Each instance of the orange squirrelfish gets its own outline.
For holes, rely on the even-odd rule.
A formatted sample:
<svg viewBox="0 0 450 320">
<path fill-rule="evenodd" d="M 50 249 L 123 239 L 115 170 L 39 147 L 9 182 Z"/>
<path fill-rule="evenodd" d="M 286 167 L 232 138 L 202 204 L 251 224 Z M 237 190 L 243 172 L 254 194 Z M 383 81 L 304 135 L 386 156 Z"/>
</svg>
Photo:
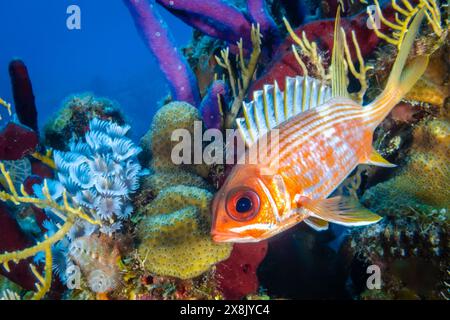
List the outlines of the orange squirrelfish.
<svg viewBox="0 0 450 320">
<path fill-rule="evenodd" d="M 381 218 L 360 205 L 357 201 L 346 197 L 328 197 L 358 164 L 370 164 L 384 166 L 393 166 L 372 148 L 373 131 L 423 74 L 428 64 L 428 56 L 417 57 L 405 67 L 407 58 L 424 15 L 423 8 L 413 20 L 403 41 L 385 89 L 377 99 L 363 107 L 348 97 L 344 55 L 343 35 L 340 31 L 339 13 L 336 20 L 331 68 L 332 72 L 331 88 L 323 85 L 321 81 L 308 77 L 287 78 L 284 92 L 280 91 L 276 83 L 272 86 L 265 86 L 264 90 L 255 92 L 253 101 L 243 105 L 244 118 L 237 119 L 237 126 L 248 146 L 246 156 L 258 152 L 257 142 L 265 138 L 269 141 L 269 132 L 278 129 L 278 155 L 259 159 L 256 164 L 237 164 L 215 197 L 212 206 L 213 215 L 212 236 L 216 242 L 256 242 L 273 236 L 303 221 L 316 230 L 326 230 L 329 222 L 349 226 L 361 226 L 378 222 Z"/>
</svg>

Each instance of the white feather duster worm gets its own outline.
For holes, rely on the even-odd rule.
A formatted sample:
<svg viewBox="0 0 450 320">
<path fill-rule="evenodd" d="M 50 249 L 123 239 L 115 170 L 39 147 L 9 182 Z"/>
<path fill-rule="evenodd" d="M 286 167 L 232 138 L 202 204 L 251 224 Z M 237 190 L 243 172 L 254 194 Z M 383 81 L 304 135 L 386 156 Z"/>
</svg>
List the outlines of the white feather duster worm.
<svg viewBox="0 0 450 320">
<path fill-rule="evenodd" d="M 73 141 L 69 143 L 70 152 L 55 152 L 54 158 L 58 173 L 59 180 L 72 194 L 77 204 L 94 213 L 98 219 L 102 220 L 101 232 L 110 234 L 120 230 L 123 220 L 129 218 L 133 210 L 129 198 L 129 194 L 135 192 L 139 186 L 139 177 L 143 172 L 136 156 L 142 151 L 133 141 L 126 136 L 130 128 L 128 125 L 123 126 L 107 121 L 93 119 L 89 125 L 90 130 L 86 134 L 84 140 Z"/>
</svg>

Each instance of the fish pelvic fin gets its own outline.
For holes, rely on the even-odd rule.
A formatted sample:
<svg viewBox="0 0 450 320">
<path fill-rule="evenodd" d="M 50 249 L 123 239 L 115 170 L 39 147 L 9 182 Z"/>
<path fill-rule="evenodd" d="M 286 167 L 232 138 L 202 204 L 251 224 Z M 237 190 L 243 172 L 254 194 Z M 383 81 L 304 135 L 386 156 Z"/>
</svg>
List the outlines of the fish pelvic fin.
<svg viewBox="0 0 450 320">
<path fill-rule="evenodd" d="M 350 97 L 347 89 L 348 85 L 347 71 L 347 67 L 345 59 L 344 36 L 341 30 L 340 15 L 341 9 L 341 5 L 339 5 L 338 8 L 335 21 L 334 36 L 331 65 L 331 76 L 332 97 Z"/>
<path fill-rule="evenodd" d="M 376 223 L 382 219 L 380 216 L 370 211 L 361 205 L 357 200 L 350 197 L 343 197 L 339 196 L 337 197 L 322 199 L 312 199 L 304 197 L 300 197 L 297 204 L 307 210 L 311 217 L 346 226 L 363 226 Z"/>
<path fill-rule="evenodd" d="M 410 51 L 412 47 L 422 21 L 425 15 L 425 6 L 417 14 L 410 25 L 407 33 L 402 43 L 385 88 L 378 98 L 364 108 L 371 126 L 375 128 L 378 126 L 395 106 L 416 83 L 426 70 L 429 60 L 429 56 L 419 56 L 415 58 L 405 67 L 406 62 Z"/>
<path fill-rule="evenodd" d="M 324 231 L 328 229 L 329 225 L 330 224 L 326 221 L 315 217 L 310 217 L 303 220 L 307 225 L 316 231 Z"/>
<path fill-rule="evenodd" d="M 373 148 L 368 160 L 365 163 L 367 164 L 379 166 L 384 167 L 396 167 L 396 165 L 391 163 L 387 160 L 381 155 Z"/>
</svg>

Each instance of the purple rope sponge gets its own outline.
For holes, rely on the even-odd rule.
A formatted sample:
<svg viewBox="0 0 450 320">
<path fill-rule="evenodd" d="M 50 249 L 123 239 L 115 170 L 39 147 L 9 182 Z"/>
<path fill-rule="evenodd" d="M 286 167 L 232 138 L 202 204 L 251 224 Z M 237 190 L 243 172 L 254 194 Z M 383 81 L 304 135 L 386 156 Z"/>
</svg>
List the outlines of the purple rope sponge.
<svg viewBox="0 0 450 320">
<path fill-rule="evenodd" d="M 137 28 L 147 46 L 155 57 L 170 86 L 171 91 L 174 100 L 185 101 L 198 107 L 199 101 L 199 93 L 195 77 L 186 60 L 173 43 L 171 36 L 165 24 L 154 7 L 153 0 L 149 4 L 147 0 L 123 0 L 130 12 L 133 18 Z"/>
<path fill-rule="evenodd" d="M 226 0 L 156 0 L 158 4 L 163 6 L 172 13 L 193 27 L 213 37 L 221 39 L 230 43 L 236 43 L 242 37 L 245 44 L 251 45 L 250 37 L 251 31 L 251 22 L 241 10 L 231 4 Z"/>
</svg>

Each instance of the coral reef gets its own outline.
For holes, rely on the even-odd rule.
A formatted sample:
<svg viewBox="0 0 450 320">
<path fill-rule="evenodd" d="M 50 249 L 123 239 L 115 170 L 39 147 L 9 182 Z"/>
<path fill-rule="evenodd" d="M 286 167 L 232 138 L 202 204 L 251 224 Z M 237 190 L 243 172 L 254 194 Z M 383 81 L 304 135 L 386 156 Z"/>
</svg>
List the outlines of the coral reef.
<svg viewBox="0 0 450 320">
<path fill-rule="evenodd" d="M 25 233 L 20 228 L 18 224 L 9 212 L 7 207 L 2 203 L 0 206 L 0 252 L 20 250 L 30 245 L 30 241 Z M 0 273 L 7 277 L 12 281 L 18 284 L 23 288 L 27 290 L 32 290 L 34 287 L 35 280 L 28 266 L 30 261 L 24 260 L 11 267 L 9 272 L 0 268 Z"/>
<path fill-rule="evenodd" d="M 57 150 L 68 151 L 68 142 L 74 137 L 79 138 L 83 137 L 89 128 L 89 121 L 96 118 L 113 121 L 120 125 L 125 125 L 125 120 L 118 105 L 109 99 L 96 97 L 90 93 L 84 93 L 71 96 L 66 99 L 57 113 L 44 127 L 44 141 L 45 145 Z"/>
<path fill-rule="evenodd" d="M 10 176 L 16 188 L 23 184 L 27 178 L 31 175 L 31 166 L 30 162 L 27 158 L 23 158 L 19 160 L 2 161 L 6 169 L 10 174 Z M 4 179 L 0 179 L 0 183 L 6 188 L 7 187 L 7 183 Z"/>
<path fill-rule="evenodd" d="M 233 128 L 235 120 L 240 111 L 243 102 L 248 92 L 250 85 L 255 73 L 261 52 L 261 41 L 262 36 L 260 32 L 260 27 L 253 25 L 251 31 L 251 38 L 252 50 L 247 64 L 244 58 L 244 53 L 243 40 L 241 39 L 237 44 L 239 51 L 236 61 L 238 61 L 239 69 L 238 67 L 239 73 L 238 74 L 234 71 L 230 61 L 229 55 L 230 49 L 228 48 L 221 51 L 220 57 L 216 57 L 217 64 L 227 71 L 228 81 L 232 91 L 233 99 L 225 108 L 221 108 L 224 114 L 224 128 Z"/>
<path fill-rule="evenodd" d="M 382 296 L 386 299 L 441 299 L 440 292 L 445 289 L 443 281 L 447 277 L 448 245 L 448 211 L 442 210 L 438 212 L 430 207 L 418 206 L 413 198 L 405 197 L 402 203 L 396 203 L 400 208 L 395 212 L 395 216 L 386 217 L 382 223 L 376 226 L 372 226 L 350 236 L 350 239 L 342 249 L 343 254 L 355 255 L 356 259 L 351 264 L 351 273 L 356 274 L 352 279 L 354 290 L 360 293 L 362 299 L 376 299 Z M 383 282 L 380 290 L 368 290 L 362 280 L 358 278 L 368 265 L 374 264 L 380 267 Z M 426 277 L 420 276 L 424 274 L 428 275 Z M 407 207 L 412 205 L 416 207 Z"/>
<path fill-rule="evenodd" d="M 10 62 L 9 71 L 13 93 L 15 111 L 20 122 L 24 125 L 30 128 L 36 132 L 38 132 L 37 110 L 31 80 L 26 66 L 24 62 L 18 59 Z"/>
<path fill-rule="evenodd" d="M 421 78 L 404 98 L 404 101 L 414 105 L 429 106 L 443 108 L 446 100 L 450 93 L 448 82 L 448 76 L 450 68 L 450 63 L 448 59 L 448 41 L 444 43 L 441 47 L 435 49 L 436 40 L 430 41 L 431 35 L 427 34 L 420 38 L 417 42 L 415 50 L 416 54 L 420 54 L 424 51 L 435 51 L 430 57 L 430 61 L 427 70 Z M 371 86 L 373 91 L 377 87 L 375 83 L 384 83 L 387 78 L 389 69 L 393 63 L 392 54 L 394 48 L 392 46 L 379 49 L 376 53 L 377 58 L 374 67 L 378 70 L 375 81 Z"/>
<path fill-rule="evenodd" d="M 407 195 L 419 203 L 438 208 L 449 208 L 450 204 L 450 195 L 448 189 L 450 173 L 450 167 L 448 163 L 450 126 L 448 121 L 444 119 L 423 119 L 415 128 L 412 133 L 413 139 L 409 152 L 405 159 L 405 163 L 396 175 L 387 181 L 377 185 L 367 191 L 365 196 L 372 205 L 376 205 L 376 201 L 371 199 L 378 199 L 380 194 L 385 194 L 383 203 L 392 199 L 391 206 L 396 202 L 395 197 L 396 194 L 403 196 Z M 396 211 L 398 206 L 393 205 L 392 210 Z M 390 207 L 382 203 L 379 204 L 383 206 Z"/>
<path fill-rule="evenodd" d="M 282 90 L 284 90 L 285 77 L 293 77 L 303 74 L 303 70 L 296 60 L 295 55 L 291 49 L 294 42 L 292 37 L 287 37 L 276 51 L 272 60 L 264 69 L 262 74 L 252 85 L 249 91 L 261 90 L 264 84 L 277 82 Z M 334 19 L 328 19 L 326 20 L 316 20 L 300 26 L 293 31 L 298 38 L 302 39 L 306 38 L 311 43 L 317 42 L 320 52 L 317 58 L 321 58 L 323 61 L 317 61 L 311 56 L 307 57 L 306 66 L 312 76 L 321 76 L 313 70 L 318 66 L 323 64 L 326 68 L 328 64 L 326 58 L 330 56 L 323 53 L 330 51 L 333 46 L 333 41 Z M 341 26 L 346 30 L 353 30 L 355 33 L 355 38 L 360 40 L 361 48 L 361 55 L 366 58 L 374 49 L 379 44 L 380 40 L 372 30 L 368 30 L 366 26 L 367 18 L 367 14 L 365 12 L 349 17 L 341 18 Z M 350 37 L 352 33 L 348 33 L 347 38 L 347 42 L 351 43 L 353 41 Z M 352 58 L 356 60 L 356 52 L 351 50 Z M 387 10 L 386 16 L 393 16 L 392 11 Z"/>
<path fill-rule="evenodd" d="M 65 299 L 261 299 L 274 298 L 448 299 L 448 279 L 450 155 L 448 30 L 438 2 L 433 0 L 401 1 L 372 1 L 381 24 L 377 27 L 373 11 L 363 11 L 368 5 L 366 1 L 214 0 L 123 0 L 139 33 L 160 66 L 169 85 L 171 96 L 155 115 L 148 132 L 137 146 L 127 135 L 130 128 L 116 103 L 90 94 L 73 95 L 64 101 L 57 115 L 45 126 L 42 145 L 38 145 L 37 113 L 31 83 L 25 64 L 19 60 L 11 61 L 10 72 L 17 117 L 23 125 L 9 121 L 0 134 L 0 299 L 35 299 L 61 297 Z M 334 16 L 341 6 L 344 55 L 352 98 L 359 102 L 377 95 L 388 76 L 398 48 L 408 30 L 408 25 L 419 9 L 425 7 L 428 26 L 423 26 L 411 56 L 430 55 L 429 67 L 421 79 L 377 130 L 374 136 L 376 149 L 398 168 L 359 166 L 334 193 L 355 198 L 384 218 L 379 224 L 350 230 L 334 225 L 320 234 L 301 224 L 277 238 L 254 244 L 218 244 L 211 240 L 211 199 L 231 171 L 232 165 L 206 164 L 197 157 L 207 150 L 202 140 L 204 129 L 233 129 L 236 117 L 242 114 L 242 104 L 256 91 L 276 81 L 282 91 L 287 77 L 309 75 L 326 83 L 331 81 L 329 65 L 333 45 Z M 194 28 L 193 40 L 187 49 L 177 48 L 166 25 L 158 13 L 159 5 Z M 193 138 L 190 153 L 181 164 L 173 163 L 173 152 L 180 141 L 171 141 L 176 129 Z M 376 264 L 382 271 L 382 287 L 378 290 L 367 290 L 367 266 Z M 0 98 L 0 104 L 11 114 L 11 105 Z"/>
</svg>

